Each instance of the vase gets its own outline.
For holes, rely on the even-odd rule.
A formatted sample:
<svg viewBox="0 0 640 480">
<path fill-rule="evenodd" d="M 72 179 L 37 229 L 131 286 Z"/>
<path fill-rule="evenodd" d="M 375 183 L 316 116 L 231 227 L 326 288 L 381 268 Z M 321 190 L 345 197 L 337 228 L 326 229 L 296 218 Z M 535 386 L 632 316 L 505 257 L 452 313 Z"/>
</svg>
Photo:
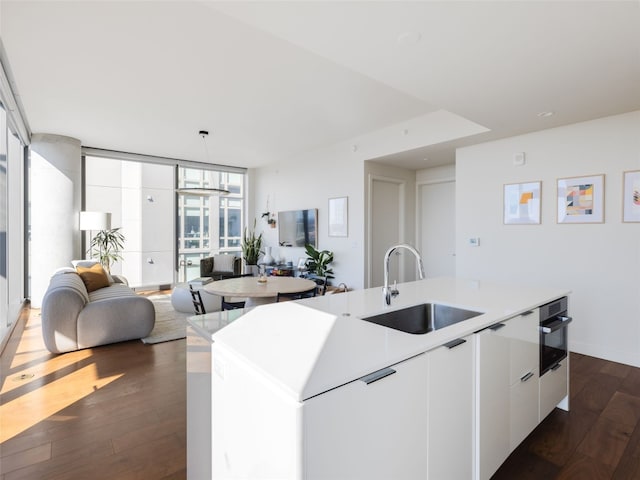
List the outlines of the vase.
<svg viewBox="0 0 640 480">
<path fill-rule="evenodd" d="M 254 277 L 259 275 L 260 270 L 258 266 L 259 265 L 245 265 L 245 269 L 244 272 L 245 274 L 249 274 Z"/>
<path fill-rule="evenodd" d="M 270 265 L 274 264 L 274 257 L 271 255 L 272 247 L 267 246 L 266 248 L 265 246 L 265 254 L 263 258 L 263 262 L 262 263 L 266 265 Z"/>
</svg>

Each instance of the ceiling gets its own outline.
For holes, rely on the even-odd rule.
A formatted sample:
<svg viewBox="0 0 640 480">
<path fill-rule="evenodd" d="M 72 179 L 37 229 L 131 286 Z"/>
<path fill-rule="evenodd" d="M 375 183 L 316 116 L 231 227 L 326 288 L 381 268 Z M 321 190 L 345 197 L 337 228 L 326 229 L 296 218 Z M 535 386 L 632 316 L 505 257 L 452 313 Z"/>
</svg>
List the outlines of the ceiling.
<svg viewBox="0 0 640 480">
<path fill-rule="evenodd" d="M 0 35 L 14 85 L 32 131 L 72 136 L 91 147 L 247 167 L 257 167 L 294 158 L 308 151 L 382 130 L 441 111 L 482 127 L 483 133 L 452 125 L 446 136 L 424 135 L 425 141 L 377 160 L 415 170 L 453 162 L 455 147 L 640 109 L 640 1 L 449 1 L 261 2 L 169 1 L 58 1 L 4 0 L 0 6 Z M 198 130 L 209 130 L 205 147 Z M 548 110 L 556 113 L 548 118 L 537 115 Z"/>
</svg>

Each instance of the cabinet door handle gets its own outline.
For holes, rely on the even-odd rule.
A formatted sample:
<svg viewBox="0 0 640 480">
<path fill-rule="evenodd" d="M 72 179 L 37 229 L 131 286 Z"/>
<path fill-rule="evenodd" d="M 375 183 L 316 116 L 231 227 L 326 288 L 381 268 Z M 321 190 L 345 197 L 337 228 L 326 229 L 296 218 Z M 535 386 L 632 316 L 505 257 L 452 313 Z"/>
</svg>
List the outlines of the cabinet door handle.
<svg viewBox="0 0 640 480">
<path fill-rule="evenodd" d="M 556 364 L 552 367 L 551 368 L 552 371 L 554 371 L 560 368 L 561 367 L 561 363 L 558 363 Z"/>
<path fill-rule="evenodd" d="M 464 343 L 466 343 L 466 340 L 461 338 L 457 338 L 459 339 L 456 339 L 444 344 L 448 349 L 452 349 Z"/>
<path fill-rule="evenodd" d="M 359 379 L 368 385 L 397 372 L 393 369 L 388 367 L 383 369 L 382 369 L 362 377 Z"/>
<path fill-rule="evenodd" d="M 533 310 L 528 311 L 524 312 L 520 315 L 525 316 L 526 316 L 530 315 L 534 313 Z"/>
<path fill-rule="evenodd" d="M 506 326 L 504 323 L 499 323 L 492 325 L 487 328 L 491 329 L 489 330 L 496 331 Z"/>
<path fill-rule="evenodd" d="M 534 373 L 532 372 L 530 372 L 528 373 L 522 377 L 521 378 L 521 382 L 525 382 L 527 381 L 534 376 Z"/>
</svg>

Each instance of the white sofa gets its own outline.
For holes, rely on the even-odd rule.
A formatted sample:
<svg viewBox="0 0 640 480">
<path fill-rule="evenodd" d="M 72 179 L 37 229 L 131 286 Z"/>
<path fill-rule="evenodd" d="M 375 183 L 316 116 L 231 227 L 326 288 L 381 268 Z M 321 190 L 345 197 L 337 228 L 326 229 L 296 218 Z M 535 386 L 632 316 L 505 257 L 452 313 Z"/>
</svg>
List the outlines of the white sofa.
<svg viewBox="0 0 640 480">
<path fill-rule="evenodd" d="M 155 310 L 152 302 L 147 298 L 137 295 L 126 284 L 117 282 L 89 293 L 81 277 L 71 269 L 65 269 L 53 276 L 43 299 L 41 311 L 42 329 L 45 346 L 51 353 L 62 353 L 117 342 L 143 338 L 149 335 L 155 325 Z"/>
</svg>

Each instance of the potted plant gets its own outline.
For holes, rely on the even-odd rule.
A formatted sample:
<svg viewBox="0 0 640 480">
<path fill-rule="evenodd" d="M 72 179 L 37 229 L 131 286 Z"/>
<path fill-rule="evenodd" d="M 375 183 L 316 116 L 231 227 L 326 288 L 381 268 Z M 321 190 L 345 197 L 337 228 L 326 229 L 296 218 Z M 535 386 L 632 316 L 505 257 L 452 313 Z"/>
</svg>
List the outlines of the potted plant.
<svg viewBox="0 0 640 480">
<path fill-rule="evenodd" d="M 334 278 L 332 269 L 328 266 L 333 262 L 334 256 L 333 252 L 327 250 L 319 251 L 310 244 L 306 244 L 305 247 L 306 252 L 309 258 L 306 261 L 306 265 L 308 269 L 309 273 L 313 274 L 319 277 L 326 277 L 327 279 Z"/>
<path fill-rule="evenodd" d="M 275 228 L 276 224 L 275 214 L 271 212 L 267 211 L 261 215 L 261 218 L 265 218 L 268 224 L 271 228 Z"/>
<path fill-rule="evenodd" d="M 256 222 L 254 219 L 253 230 L 249 230 L 248 227 L 245 227 L 241 245 L 242 253 L 246 266 L 257 266 L 260 253 L 261 255 L 262 241 L 262 232 L 257 236 L 255 230 Z"/>
<path fill-rule="evenodd" d="M 117 261 L 123 259 L 120 253 L 124 246 L 125 237 L 120 231 L 120 227 L 115 229 L 103 230 L 99 231 L 91 241 L 89 251 L 91 258 L 97 258 L 100 262 L 107 273 L 110 273 L 110 266 Z"/>
</svg>

